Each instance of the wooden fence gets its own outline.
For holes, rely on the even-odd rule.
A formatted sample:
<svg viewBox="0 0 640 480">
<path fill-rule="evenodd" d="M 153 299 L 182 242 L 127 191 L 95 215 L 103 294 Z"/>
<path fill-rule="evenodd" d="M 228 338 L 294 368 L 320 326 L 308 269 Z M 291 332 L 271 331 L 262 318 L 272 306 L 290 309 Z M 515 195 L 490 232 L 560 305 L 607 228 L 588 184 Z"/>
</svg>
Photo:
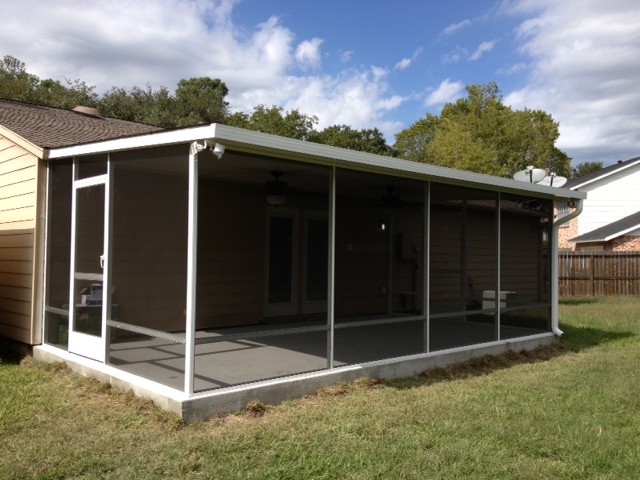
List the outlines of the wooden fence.
<svg viewBox="0 0 640 480">
<path fill-rule="evenodd" d="M 640 295 L 640 252 L 560 252 L 559 257 L 559 296 L 603 296 L 626 295 Z"/>
</svg>

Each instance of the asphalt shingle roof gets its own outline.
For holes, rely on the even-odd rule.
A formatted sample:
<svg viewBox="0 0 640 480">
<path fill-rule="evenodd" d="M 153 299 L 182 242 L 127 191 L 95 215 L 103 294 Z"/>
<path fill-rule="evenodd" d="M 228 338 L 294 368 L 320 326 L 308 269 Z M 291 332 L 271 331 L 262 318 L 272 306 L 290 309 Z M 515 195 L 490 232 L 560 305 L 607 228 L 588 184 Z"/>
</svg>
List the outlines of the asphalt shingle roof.
<svg viewBox="0 0 640 480">
<path fill-rule="evenodd" d="M 93 142 L 157 132 L 164 129 L 154 126 L 106 117 L 99 118 L 64 109 L 30 104 L 0 99 L 0 124 L 40 148 L 58 148 Z"/>
<path fill-rule="evenodd" d="M 571 239 L 570 241 L 575 243 L 594 242 L 608 241 L 626 233 L 640 228 L 640 212 L 635 213 L 630 215 L 612 223 Z"/>
</svg>

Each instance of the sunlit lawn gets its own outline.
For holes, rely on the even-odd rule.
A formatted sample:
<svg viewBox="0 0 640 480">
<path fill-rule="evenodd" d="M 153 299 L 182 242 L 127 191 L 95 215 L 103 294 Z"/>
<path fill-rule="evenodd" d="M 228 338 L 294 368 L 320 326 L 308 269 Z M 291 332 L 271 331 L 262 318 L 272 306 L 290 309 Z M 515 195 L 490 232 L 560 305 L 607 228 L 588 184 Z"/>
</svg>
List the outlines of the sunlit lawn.
<svg viewBox="0 0 640 480">
<path fill-rule="evenodd" d="M 176 418 L 139 399 L 75 375 L 60 366 L 45 365 L 27 359 L 19 363 L 5 357 L 0 365 L 0 477 L 5 478 L 233 478 L 304 479 L 443 478 L 532 479 L 583 478 L 636 479 L 640 471 L 640 301 L 637 297 L 594 300 L 566 300 L 561 306 L 561 326 L 566 332 L 561 344 L 531 353 L 512 353 L 497 357 L 489 357 L 389 383 L 362 380 L 351 385 L 337 385 L 323 389 L 317 395 L 261 411 L 263 406 L 255 403 L 250 411 L 185 426 Z"/>
</svg>

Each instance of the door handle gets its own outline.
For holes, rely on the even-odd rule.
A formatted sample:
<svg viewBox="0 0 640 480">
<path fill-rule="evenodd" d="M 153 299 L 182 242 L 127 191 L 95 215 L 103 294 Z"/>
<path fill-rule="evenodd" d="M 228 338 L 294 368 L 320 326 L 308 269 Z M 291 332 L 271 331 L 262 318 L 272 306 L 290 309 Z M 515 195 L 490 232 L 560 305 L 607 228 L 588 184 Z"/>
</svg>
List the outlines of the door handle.
<svg viewBox="0 0 640 480">
<path fill-rule="evenodd" d="M 104 254 L 100 256 L 100 266 L 103 270 L 104 269 L 105 261 L 105 256 Z"/>
</svg>

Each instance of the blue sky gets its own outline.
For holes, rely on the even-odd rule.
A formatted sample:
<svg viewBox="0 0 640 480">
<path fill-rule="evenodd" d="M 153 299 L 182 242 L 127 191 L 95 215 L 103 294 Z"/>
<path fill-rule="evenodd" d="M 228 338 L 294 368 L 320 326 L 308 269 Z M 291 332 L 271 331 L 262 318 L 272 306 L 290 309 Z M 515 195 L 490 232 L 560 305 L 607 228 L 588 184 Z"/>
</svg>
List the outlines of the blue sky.
<svg viewBox="0 0 640 480">
<path fill-rule="evenodd" d="M 229 101 L 233 110 L 250 111 L 259 104 L 294 109 L 319 117 L 319 128 L 334 124 L 347 124 L 357 128 L 379 128 L 392 144 L 397 133 L 429 113 L 439 114 L 444 104 L 465 95 L 464 86 L 495 81 L 503 93 L 505 103 L 515 108 L 544 109 L 560 123 L 561 136 L 556 144 L 574 158 L 574 164 L 597 160 L 608 164 L 640 155 L 640 33 L 640 3 L 635 0 L 403 0 L 270 0 L 95 0 L 3 0 L 0 4 L 0 56 L 11 55 L 25 62 L 29 71 L 43 78 L 81 79 L 103 91 L 110 87 L 165 86 L 173 90 L 180 79 L 201 76 L 220 78 L 230 87 Z"/>
</svg>

